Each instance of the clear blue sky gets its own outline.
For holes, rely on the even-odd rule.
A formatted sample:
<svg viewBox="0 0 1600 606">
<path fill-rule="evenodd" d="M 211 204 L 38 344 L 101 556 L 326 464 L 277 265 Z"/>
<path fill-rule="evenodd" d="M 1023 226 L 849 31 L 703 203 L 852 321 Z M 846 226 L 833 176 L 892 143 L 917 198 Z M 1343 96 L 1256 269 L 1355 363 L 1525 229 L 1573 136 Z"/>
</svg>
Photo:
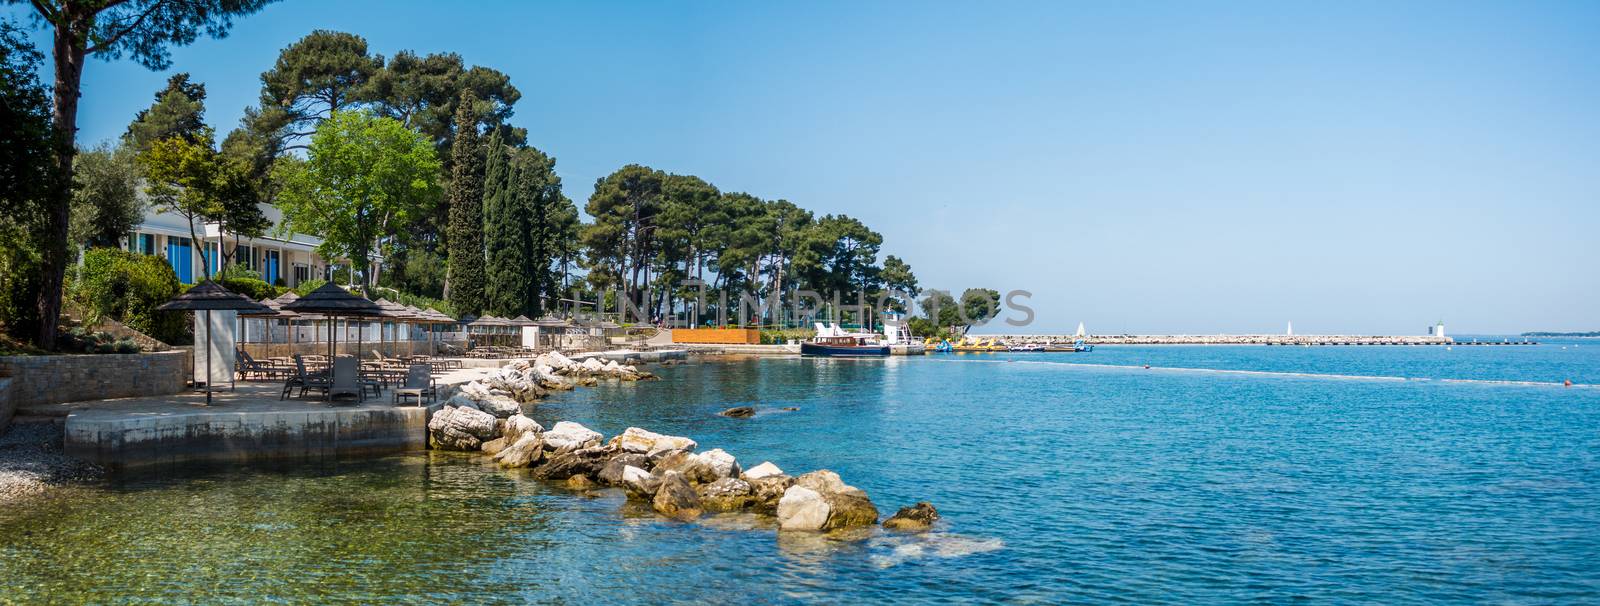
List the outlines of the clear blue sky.
<svg viewBox="0 0 1600 606">
<path fill-rule="evenodd" d="M 1292 319 L 1298 332 L 1416 333 L 1442 317 L 1456 333 L 1600 327 L 1600 2 L 1154 3 L 949 3 L 405 2 L 288 0 L 238 22 L 231 37 L 175 50 L 175 67 L 208 84 L 210 121 L 223 131 L 233 127 L 281 48 L 317 27 L 360 33 L 376 53 L 457 51 L 470 62 L 504 70 L 524 94 L 513 121 L 529 129 L 531 142 L 554 155 L 570 196 L 582 205 L 595 179 L 628 162 L 699 175 L 719 186 L 858 217 L 885 235 L 884 251 L 907 258 L 925 287 L 1027 289 L 1038 330 L 1071 330 L 1081 320 L 1094 332 L 1278 332 Z M 115 137 L 167 77 L 126 62 L 94 62 L 86 70 L 80 128 L 86 142 Z"/>
</svg>

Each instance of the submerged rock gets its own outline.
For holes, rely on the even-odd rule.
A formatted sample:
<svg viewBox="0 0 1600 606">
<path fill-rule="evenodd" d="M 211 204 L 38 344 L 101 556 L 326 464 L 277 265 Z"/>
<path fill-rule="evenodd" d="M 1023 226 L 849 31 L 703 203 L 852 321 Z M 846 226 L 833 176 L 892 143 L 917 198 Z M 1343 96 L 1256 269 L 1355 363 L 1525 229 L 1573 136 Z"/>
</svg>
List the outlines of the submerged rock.
<svg viewBox="0 0 1600 606">
<path fill-rule="evenodd" d="M 681 450 L 692 451 L 697 447 L 697 443 L 692 439 L 685 437 L 663 435 L 636 427 L 629 427 L 622 433 L 612 439 L 610 443 L 626 452 L 644 454 L 664 450 Z"/>
<path fill-rule="evenodd" d="M 544 440 L 547 448 L 552 450 L 584 448 L 599 444 L 603 437 L 600 433 L 589 429 L 578 423 L 563 421 L 557 423 L 550 429 L 544 433 Z"/>
<path fill-rule="evenodd" d="M 691 520 L 702 515 L 703 511 L 698 495 L 681 473 L 670 471 L 661 477 L 661 482 L 652 500 L 652 506 L 658 513 L 678 519 Z"/>
<path fill-rule="evenodd" d="M 599 486 L 586 475 L 579 474 L 571 476 L 566 483 L 567 488 L 574 490 L 590 490 Z"/>
<path fill-rule="evenodd" d="M 483 441 L 496 437 L 496 418 L 492 415 L 473 408 L 446 406 L 434 414 L 428 425 L 430 442 L 435 448 L 447 450 L 478 451 Z"/>
<path fill-rule="evenodd" d="M 748 406 L 741 406 L 724 410 L 717 414 L 722 416 L 734 418 L 749 418 L 755 416 L 755 408 Z"/>
<path fill-rule="evenodd" d="M 882 524 L 884 528 L 915 531 L 926 530 L 940 517 L 936 509 L 929 502 L 919 502 L 913 506 L 900 508 L 896 514 L 885 520 Z"/>
</svg>

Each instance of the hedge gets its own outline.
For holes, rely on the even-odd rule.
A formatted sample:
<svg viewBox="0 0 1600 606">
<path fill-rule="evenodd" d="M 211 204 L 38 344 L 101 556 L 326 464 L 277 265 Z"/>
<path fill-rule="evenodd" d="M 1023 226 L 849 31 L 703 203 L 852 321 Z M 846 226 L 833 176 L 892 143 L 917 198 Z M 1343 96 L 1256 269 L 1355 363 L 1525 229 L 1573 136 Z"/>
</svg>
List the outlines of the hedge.
<svg viewBox="0 0 1600 606">
<path fill-rule="evenodd" d="M 73 296 L 95 314 L 117 320 L 130 327 L 169 344 L 182 344 L 191 341 L 184 313 L 179 312 L 159 312 L 154 309 L 182 292 L 182 287 L 170 265 L 158 256 L 142 255 L 111 248 L 98 248 L 85 252 L 82 266 L 75 270 L 71 291 Z"/>
</svg>

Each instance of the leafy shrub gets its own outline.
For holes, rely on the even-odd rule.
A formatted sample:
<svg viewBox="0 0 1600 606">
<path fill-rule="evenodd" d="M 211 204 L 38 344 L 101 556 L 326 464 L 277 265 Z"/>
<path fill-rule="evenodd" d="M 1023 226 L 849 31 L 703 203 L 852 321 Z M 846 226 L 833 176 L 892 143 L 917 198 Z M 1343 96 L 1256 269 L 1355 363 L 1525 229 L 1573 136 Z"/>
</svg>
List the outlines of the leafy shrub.
<svg viewBox="0 0 1600 606">
<path fill-rule="evenodd" d="M 270 285 L 259 279 L 239 276 L 235 274 L 219 281 L 220 285 L 233 292 L 247 296 L 254 300 L 259 300 L 269 298 L 274 298 L 282 294 L 283 290 Z"/>
<path fill-rule="evenodd" d="M 815 336 L 815 329 L 796 329 L 765 329 L 760 331 L 760 341 L 764 344 L 785 344 L 792 339 L 797 341 L 801 341 L 809 339 Z"/>
<path fill-rule="evenodd" d="M 326 281 L 318 279 L 312 279 L 303 282 L 299 285 L 292 289 L 296 294 L 303 297 L 318 288 L 326 284 Z"/>
<path fill-rule="evenodd" d="M 34 329 L 38 318 L 36 303 L 36 297 L 42 286 L 42 276 L 40 266 L 42 259 L 39 251 L 29 240 L 23 226 L 6 217 L 0 217 L 0 323 L 8 332 L 20 336 L 25 336 Z"/>
<path fill-rule="evenodd" d="M 130 327 L 168 344 L 181 344 L 190 340 L 184 313 L 155 311 L 157 307 L 180 293 L 182 288 L 170 265 L 159 257 L 132 253 L 116 249 L 100 248 L 85 253 L 83 265 L 75 271 L 71 294 L 94 314 L 117 320 Z"/>
</svg>

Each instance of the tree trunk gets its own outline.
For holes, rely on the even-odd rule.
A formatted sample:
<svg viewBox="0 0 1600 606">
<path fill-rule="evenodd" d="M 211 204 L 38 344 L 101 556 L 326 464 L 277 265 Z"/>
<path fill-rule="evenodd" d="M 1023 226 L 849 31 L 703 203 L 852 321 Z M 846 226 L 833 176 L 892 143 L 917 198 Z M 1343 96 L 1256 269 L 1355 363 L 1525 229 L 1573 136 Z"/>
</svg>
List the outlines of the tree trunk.
<svg viewBox="0 0 1600 606">
<path fill-rule="evenodd" d="M 42 283 L 37 302 L 39 317 L 37 341 L 43 349 L 53 349 L 62 301 L 64 277 L 69 253 L 69 223 L 76 127 L 81 78 L 86 56 L 87 34 L 93 23 L 94 10 L 75 3 L 63 3 L 59 23 L 55 23 L 53 44 L 54 70 L 52 121 L 55 128 L 57 174 L 46 202 L 43 231 L 39 240 L 42 250 Z"/>
</svg>

